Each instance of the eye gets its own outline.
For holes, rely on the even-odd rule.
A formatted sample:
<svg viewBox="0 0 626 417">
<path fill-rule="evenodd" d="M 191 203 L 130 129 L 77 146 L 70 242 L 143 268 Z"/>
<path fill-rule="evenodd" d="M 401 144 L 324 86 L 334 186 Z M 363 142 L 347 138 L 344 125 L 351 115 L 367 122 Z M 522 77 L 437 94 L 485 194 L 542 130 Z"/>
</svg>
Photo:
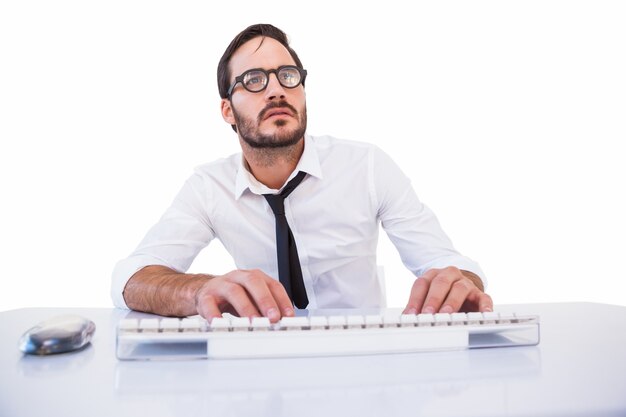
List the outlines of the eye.
<svg viewBox="0 0 626 417">
<path fill-rule="evenodd" d="M 279 73 L 279 79 L 281 83 L 286 86 L 295 86 L 299 83 L 300 75 L 297 69 L 293 68 L 284 68 Z"/>
<path fill-rule="evenodd" d="M 265 85 L 266 81 L 266 76 L 263 72 L 257 71 L 252 71 L 252 72 L 245 74 L 243 82 L 247 89 L 248 88 L 252 90 L 257 90 Z"/>
</svg>

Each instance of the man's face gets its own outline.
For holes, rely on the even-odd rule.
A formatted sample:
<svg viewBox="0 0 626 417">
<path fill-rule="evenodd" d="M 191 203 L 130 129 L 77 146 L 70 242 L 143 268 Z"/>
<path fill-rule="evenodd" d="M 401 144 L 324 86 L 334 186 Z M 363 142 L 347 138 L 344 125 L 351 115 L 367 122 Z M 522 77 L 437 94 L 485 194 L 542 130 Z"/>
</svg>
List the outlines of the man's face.
<svg viewBox="0 0 626 417">
<path fill-rule="evenodd" d="M 304 89 L 302 85 L 294 88 L 283 87 L 278 81 L 275 73 L 270 73 L 266 90 L 257 93 L 248 91 L 239 82 L 232 91 L 230 102 L 227 98 L 222 100 L 222 113 L 224 118 L 229 124 L 236 124 L 239 136 L 249 145 L 254 148 L 277 148 L 294 145 L 302 138 L 306 129 L 306 105 Z M 235 77 L 250 69 L 259 68 L 266 70 L 272 70 L 284 65 L 295 65 L 294 61 L 285 47 L 274 39 L 257 37 L 243 44 L 233 55 L 230 62 L 231 84 L 235 81 Z"/>
</svg>

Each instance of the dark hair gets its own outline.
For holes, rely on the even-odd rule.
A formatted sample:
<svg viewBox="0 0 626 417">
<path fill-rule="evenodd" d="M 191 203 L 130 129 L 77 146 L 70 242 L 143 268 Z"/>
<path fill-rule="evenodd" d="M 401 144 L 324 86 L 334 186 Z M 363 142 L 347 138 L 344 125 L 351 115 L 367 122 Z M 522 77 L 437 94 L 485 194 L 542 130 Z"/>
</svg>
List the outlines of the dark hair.
<svg viewBox="0 0 626 417">
<path fill-rule="evenodd" d="M 281 30 L 269 24 L 256 24 L 250 26 L 241 32 L 234 38 L 226 49 L 219 62 L 217 72 L 218 89 L 221 98 L 228 98 L 228 90 L 230 86 L 230 73 L 229 64 L 232 56 L 239 47 L 251 39 L 258 37 L 268 37 L 276 40 L 282 44 L 288 51 L 298 67 L 303 69 L 302 64 L 295 51 L 289 46 L 289 42 L 286 34 Z"/>
</svg>

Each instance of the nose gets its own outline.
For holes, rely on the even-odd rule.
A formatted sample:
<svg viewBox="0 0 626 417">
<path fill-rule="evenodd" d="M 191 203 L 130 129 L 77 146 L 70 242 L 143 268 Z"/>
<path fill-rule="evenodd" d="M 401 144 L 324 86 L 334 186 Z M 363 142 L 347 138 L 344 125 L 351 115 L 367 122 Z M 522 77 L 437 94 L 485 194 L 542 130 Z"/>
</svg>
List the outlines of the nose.
<svg viewBox="0 0 626 417">
<path fill-rule="evenodd" d="M 265 91 L 265 96 L 266 100 L 270 101 L 278 99 L 285 99 L 285 88 L 278 82 L 277 74 L 273 73 L 269 73 L 268 84 Z"/>
</svg>

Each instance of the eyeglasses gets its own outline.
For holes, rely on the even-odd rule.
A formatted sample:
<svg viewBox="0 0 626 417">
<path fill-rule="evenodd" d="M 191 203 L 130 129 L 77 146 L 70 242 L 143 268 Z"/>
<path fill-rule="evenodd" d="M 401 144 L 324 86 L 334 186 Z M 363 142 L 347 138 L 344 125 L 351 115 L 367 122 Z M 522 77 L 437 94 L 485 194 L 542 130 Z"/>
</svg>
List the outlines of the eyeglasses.
<svg viewBox="0 0 626 417">
<path fill-rule="evenodd" d="M 235 82 L 231 85 L 228 91 L 228 97 L 230 98 L 235 87 L 239 82 L 248 91 L 253 93 L 260 92 L 266 89 L 269 82 L 269 77 L 271 73 L 275 74 L 279 82 L 283 87 L 291 89 L 303 84 L 307 74 L 307 71 L 298 67 L 290 65 L 281 66 L 276 69 L 267 70 L 261 69 L 251 69 L 246 71 L 242 74 L 235 78 Z"/>
</svg>

